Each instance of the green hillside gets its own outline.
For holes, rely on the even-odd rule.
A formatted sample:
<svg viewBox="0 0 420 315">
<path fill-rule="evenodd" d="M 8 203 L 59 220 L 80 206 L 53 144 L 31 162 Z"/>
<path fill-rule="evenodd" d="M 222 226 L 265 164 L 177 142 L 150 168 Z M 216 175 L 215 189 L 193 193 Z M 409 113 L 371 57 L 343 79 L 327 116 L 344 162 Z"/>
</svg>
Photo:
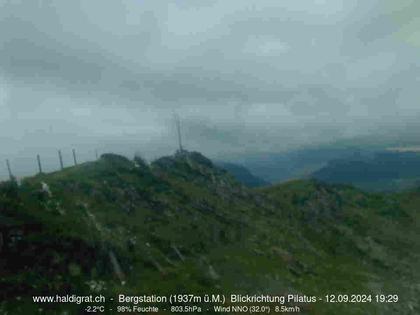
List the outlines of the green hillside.
<svg viewBox="0 0 420 315">
<path fill-rule="evenodd" d="M 322 168 L 314 172 L 311 176 L 318 180 L 333 184 L 341 183 L 342 184 L 350 184 L 362 189 L 370 191 L 401 191 L 418 187 L 420 183 L 420 155 L 416 152 L 398 152 L 378 151 L 369 155 L 367 154 L 363 155 L 331 160 Z"/>
<path fill-rule="evenodd" d="M 234 176 L 236 180 L 248 187 L 254 188 L 257 187 L 267 186 L 270 184 L 269 183 L 258 177 L 257 177 L 251 173 L 248 169 L 243 166 L 239 164 L 232 163 L 226 162 L 218 162 L 216 165 L 221 168 L 227 170 L 230 174 Z"/>
<path fill-rule="evenodd" d="M 325 299 L 316 303 L 298 303 L 303 314 L 418 314 L 420 310 L 420 245 L 419 214 L 420 193 L 415 191 L 392 195 L 369 194 L 348 186 L 330 186 L 311 181 L 297 181 L 267 188 L 251 189 L 244 187 L 225 171 L 214 166 L 212 162 L 198 153 L 183 152 L 159 159 L 148 165 L 139 159 L 132 161 L 118 155 L 108 154 L 95 161 L 49 174 L 42 174 L 23 180 L 20 184 L 13 182 L 2 183 L 0 189 L 0 227 L 4 235 L 14 230 L 12 237 L 5 237 L 0 257 L 0 314 L 67 314 L 80 314 L 82 306 L 65 304 L 33 304 L 32 295 L 101 294 L 108 298 L 106 306 L 115 310 L 115 304 L 108 299 L 119 294 L 136 295 L 150 294 L 165 295 L 190 293 L 199 295 L 212 294 L 261 294 L 282 295 L 286 294 L 315 295 L 323 298 L 327 294 L 399 294 L 399 303 L 326 303 Z M 214 313 L 207 303 L 194 303 L 203 307 L 202 313 Z M 169 309 L 163 312 L 163 303 L 159 314 L 170 314 Z"/>
</svg>

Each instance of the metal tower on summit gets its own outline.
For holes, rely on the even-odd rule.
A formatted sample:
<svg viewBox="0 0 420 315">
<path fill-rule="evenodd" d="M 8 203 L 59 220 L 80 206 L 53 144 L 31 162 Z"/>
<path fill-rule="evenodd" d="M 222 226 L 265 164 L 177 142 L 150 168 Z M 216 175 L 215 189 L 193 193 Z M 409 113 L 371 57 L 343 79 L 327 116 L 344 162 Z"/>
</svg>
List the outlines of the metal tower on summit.
<svg viewBox="0 0 420 315">
<path fill-rule="evenodd" d="M 182 144 L 181 126 L 181 124 L 179 116 L 174 112 L 174 118 L 177 131 L 178 140 L 179 148 L 179 152 L 181 153 L 185 152 L 184 151 Z"/>
</svg>

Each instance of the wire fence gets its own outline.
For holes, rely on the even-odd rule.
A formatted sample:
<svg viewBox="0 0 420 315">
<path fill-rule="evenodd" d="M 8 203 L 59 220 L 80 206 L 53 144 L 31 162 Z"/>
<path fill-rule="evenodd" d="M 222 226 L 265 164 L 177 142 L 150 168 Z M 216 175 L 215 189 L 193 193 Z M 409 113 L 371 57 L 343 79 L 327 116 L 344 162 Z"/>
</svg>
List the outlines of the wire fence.
<svg viewBox="0 0 420 315">
<path fill-rule="evenodd" d="M 42 157 L 39 153 L 34 156 L 34 161 L 37 168 L 35 168 L 33 174 L 27 174 L 23 176 L 17 176 L 13 171 L 13 166 L 9 159 L 5 159 L 5 165 L 7 170 L 8 180 L 14 180 L 36 174 L 46 173 L 43 163 Z M 80 163 L 79 162 L 76 149 L 71 149 L 72 163 L 69 165 L 65 165 L 63 158 L 62 150 L 57 150 L 57 155 L 59 168 L 52 169 L 51 166 L 48 168 L 48 172 L 52 172 L 65 169 L 65 167 L 76 166 Z M 98 150 L 95 150 L 94 153 L 95 160 L 98 160 L 99 156 Z M 83 162 L 92 161 L 93 160 L 87 160 Z M 4 181 L 1 178 L 0 181 Z"/>
</svg>

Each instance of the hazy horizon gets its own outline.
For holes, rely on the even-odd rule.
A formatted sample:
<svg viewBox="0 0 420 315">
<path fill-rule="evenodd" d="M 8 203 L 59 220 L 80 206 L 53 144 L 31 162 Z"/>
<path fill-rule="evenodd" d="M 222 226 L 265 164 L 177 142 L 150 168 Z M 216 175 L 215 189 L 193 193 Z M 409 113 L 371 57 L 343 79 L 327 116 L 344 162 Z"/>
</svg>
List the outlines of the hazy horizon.
<svg viewBox="0 0 420 315">
<path fill-rule="evenodd" d="M 199 151 L 211 157 L 236 156 L 261 152 L 278 152 L 355 138 L 359 139 L 380 136 L 397 144 L 412 140 L 419 130 L 415 123 L 420 116 L 420 107 L 414 102 L 419 99 L 420 63 L 419 3 L 413 0 L 393 1 L 389 0 L 347 1 L 332 0 L 296 1 L 112 1 L 0 1 L 0 135 L 2 144 L 0 162 L 9 159 L 16 173 L 28 175 L 36 171 L 36 154 L 41 154 L 45 170 L 58 169 L 57 149 L 62 149 L 67 166 L 72 163 L 71 149 L 76 148 L 80 161 L 94 159 L 95 151 L 120 153 L 130 156 L 137 151 L 149 159 L 174 152 L 177 147 L 172 112 L 176 111 L 182 119 L 182 131 L 186 148 Z M 7 176 L 7 167 L 0 167 L 0 178 Z"/>
</svg>

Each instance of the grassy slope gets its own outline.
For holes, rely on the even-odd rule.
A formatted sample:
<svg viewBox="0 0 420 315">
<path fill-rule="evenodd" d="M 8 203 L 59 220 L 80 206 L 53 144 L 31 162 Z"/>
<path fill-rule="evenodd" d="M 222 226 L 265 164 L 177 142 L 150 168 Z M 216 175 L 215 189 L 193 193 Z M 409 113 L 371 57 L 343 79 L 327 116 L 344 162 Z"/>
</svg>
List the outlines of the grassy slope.
<svg viewBox="0 0 420 315">
<path fill-rule="evenodd" d="M 88 294 L 93 292 L 88 282 L 101 285 L 96 291 L 110 297 L 120 293 L 134 294 L 215 293 L 263 293 L 276 294 L 295 293 L 324 295 L 328 293 L 400 293 L 399 314 L 417 314 L 420 310 L 418 302 L 420 275 L 418 268 L 420 241 L 418 226 L 420 220 L 416 205 L 420 204 L 420 194 L 414 192 L 396 195 L 367 194 L 349 187 L 328 186 L 309 181 L 299 181 L 252 191 L 241 186 L 225 172 L 212 166 L 211 162 L 197 153 L 161 158 L 149 167 L 115 156 L 110 156 L 59 172 L 26 179 L 19 188 L 8 182 L 0 188 L 0 211 L 7 216 L 38 223 L 37 230 L 24 237 L 16 250 L 0 257 L 0 310 L 12 310 L 12 314 L 28 314 L 33 312 L 34 306 L 29 299 L 31 295 L 66 293 Z M 326 305 L 321 303 L 304 307 L 305 312 L 313 314 L 394 314 L 396 305 L 354 305 Z M 125 285 L 116 277 L 109 259 L 110 251 L 115 254 L 125 275 Z M 41 181 L 47 182 L 52 192 L 51 197 L 40 192 Z"/>
<path fill-rule="evenodd" d="M 418 229 L 419 217 L 417 207 L 419 199 L 417 192 L 395 195 L 368 194 L 348 186 L 327 186 L 313 182 L 297 181 L 267 189 L 265 192 L 283 209 L 287 209 L 296 224 L 296 229 L 302 232 L 305 239 L 309 240 L 320 256 L 318 262 L 319 274 L 312 279 L 305 279 L 303 285 L 309 290 L 314 289 L 320 292 L 376 293 L 399 293 L 402 307 L 397 309 L 398 314 L 418 312 L 418 299 L 420 274 L 419 270 L 420 236 Z M 392 305 L 382 305 L 384 309 L 377 310 L 378 314 L 387 312 L 392 313 Z M 357 306 L 351 305 L 346 308 L 350 314 L 356 313 Z M 361 309 L 360 314 L 364 313 Z"/>
</svg>

